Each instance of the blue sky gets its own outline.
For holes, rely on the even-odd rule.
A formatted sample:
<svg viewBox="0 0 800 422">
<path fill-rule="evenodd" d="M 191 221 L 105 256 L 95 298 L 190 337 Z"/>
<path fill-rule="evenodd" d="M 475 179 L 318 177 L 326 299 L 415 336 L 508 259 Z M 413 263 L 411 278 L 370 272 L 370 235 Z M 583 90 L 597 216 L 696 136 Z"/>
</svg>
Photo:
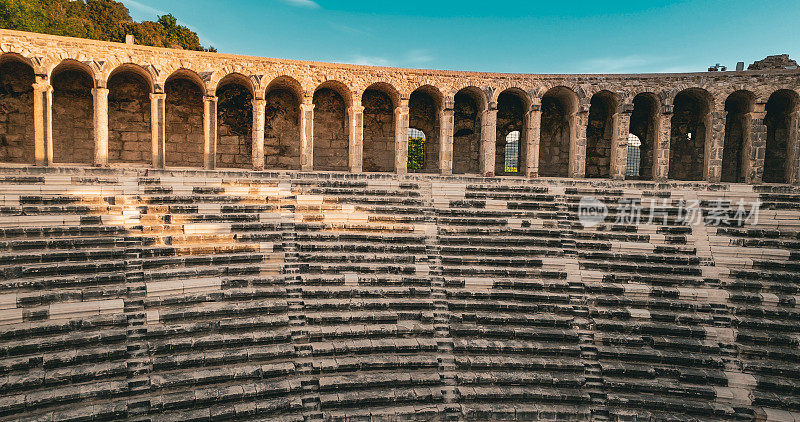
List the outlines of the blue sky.
<svg viewBox="0 0 800 422">
<path fill-rule="evenodd" d="M 525 73 L 632 73 L 702 71 L 716 62 L 734 68 L 737 61 L 752 62 L 771 54 L 786 53 L 800 61 L 800 0 L 672 0 L 575 0 L 523 1 L 503 0 L 483 1 L 461 0 L 222 0 L 123 0 L 135 20 L 154 20 L 157 14 L 170 13 L 199 34 L 204 45 L 213 45 L 221 52 L 293 59 L 403 67 Z"/>
</svg>

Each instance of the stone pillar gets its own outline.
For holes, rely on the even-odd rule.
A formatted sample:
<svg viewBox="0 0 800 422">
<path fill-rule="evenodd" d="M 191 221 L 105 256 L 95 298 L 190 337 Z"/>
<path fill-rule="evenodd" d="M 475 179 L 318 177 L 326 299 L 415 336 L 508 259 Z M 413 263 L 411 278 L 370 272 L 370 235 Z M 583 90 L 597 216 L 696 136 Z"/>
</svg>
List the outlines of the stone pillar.
<svg viewBox="0 0 800 422">
<path fill-rule="evenodd" d="M 712 109 L 705 117 L 706 137 L 704 157 L 704 164 L 703 179 L 709 182 L 716 183 L 720 182 L 721 178 L 725 125 L 727 112 L 722 109 Z"/>
<path fill-rule="evenodd" d="M 786 182 L 796 185 L 800 184 L 800 126 L 800 111 L 793 111 L 789 117 L 789 136 L 787 144 L 789 162 L 787 164 L 787 173 Z"/>
<path fill-rule="evenodd" d="M 36 81 L 33 85 L 34 93 L 34 104 L 35 160 L 35 165 L 40 166 L 50 166 L 53 162 L 52 116 L 52 97 L 53 89 L 46 76 L 36 75 Z"/>
<path fill-rule="evenodd" d="M 301 154 L 301 171 L 312 171 L 314 159 L 313 154 L 313 135 L 314 105 L 312 96 L 305 96 L 300 107 L 300 132 Z"/>
<path fill-rule="evenodd" d="M 742 165 L 744 174 L 744 182 L 750 184 L 758 184 L 762 182 L 766 142 L 767 127 L 764 123 L 765 111 L 765 103 L 756 103 L 753 112 L 745 114 L 743 118 L 746 125 L 743 149 Z"/>
<path fill-rule="evenodd" d="M 539 154 L 541 130 L 541 98 L 533 98 L 531 107 L 526 119 L 525 137 L 527 150 L 525 156 L 526 163 L 522 164 L 525 166 L 524 174 L 529 177 L 534 178 L 538 177 Z"/>
<path fill-rule="evenodd" d="M 161 169 L 165 168 L 166 117 L 165 106 L 166 94 L 162 92 L 150 94 L 151 102 L 151 125 L 152 147 L 152 153 L 153 167 Z"/>
<path fill-rule="evenodd" d="M 408 156 L 409 111 L 408 99 L 401 99 L 400 106 L 396 108 L 394 112 L 395 126 L 395 170 L 397 174 L 407 174 Z"/>
<path fill-rule="evenodd" d="M 444 106 L 439 112 L 440 131 L 439 134 L 440 143 L 439 160 L 439 170 L 441 175 L 452 175 L 453 159 L 453 146 L 454 124 L 454 115 L 453 104 L 445 102 Z"/>
<path fill-rule="evenodd" d="M 266 100 L 263 98 L 254 98 L 252 102 L 253 108 L 252 146 L 252 157 L 253 169 L 257 171 L 263 171 L 265 167 L 265 152 L 264 148 L 265 132 L 265 112 Z"/>
<path fill-rule="evenodd" d="M 576 178 L 585 178 L 586 145 L 586 130 L 588 123 L 588 118 L 589 104 L 580 104 L 578 112 L 570 116 L 570 143 L 569 166 L 569 177 Z"/>
<path fill-rule="evenodd" d="M 485 177 L 493 177 L 495 174 L 495 147 L 497 135 L 496 130 L 496 126 L 497 112 L 496 105 L 490 105 L 488 109 L 483 112 L 481 123 L 480 165 L 481 174 Z"/>
<path fill-rule="evenodd" d="M 359 100 L 353 100 L 352 105 L 347 109 L 348 121 L 349 143 L 349 170 L 353 173 L 358 173 L 362 172 L 363 166 L 363 113 L 364 109 Z"/>
<path fill-rule="evenodd" d="M 204 96 L 204 168 L 208 170 L 213 170 L 216 166 L 216 151 L 218 131 L 217 100 L 219 99 L 215 96 Z"/>
<path fill-rule="evenodd" d="M 109 137 L 108 114 L 108 100 L 109 90 L 104 86 L 99 86 L 93 90 L 94 106 L 94 166 L 104 166 L 108 164 L 108 143 Z"/>
<path fill-rule="evenodd" d="M 629 133 L 631 116 L 633 109 L 633 104 L 625 104 L 619 112 L 615 114 L 612 120 L 615 128 L 612 140 L 610 177 L 614 180 L 624 180 L 626 175 L 627 167 L 628 137 Z"/>
<path fill-rule="evenodd" d="M 670 104 L 663 106 L 662 112 L 656 117 L 656 133 L 654 149 L 653 180 L 661 182 L 668 180 L 669 170 L 670 140 L 671 134 L 671 120 L 674 107 Z"/>
</svg>

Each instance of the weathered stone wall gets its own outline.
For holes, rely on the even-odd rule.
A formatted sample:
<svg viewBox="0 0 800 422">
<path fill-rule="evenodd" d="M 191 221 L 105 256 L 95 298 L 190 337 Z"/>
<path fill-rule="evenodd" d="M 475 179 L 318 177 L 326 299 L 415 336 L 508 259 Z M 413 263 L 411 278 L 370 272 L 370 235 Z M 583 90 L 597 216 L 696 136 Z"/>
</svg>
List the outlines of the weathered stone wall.
<svg viewBox="0 0 800 422">
<path fill-rule="evenodd" d="M 495 145 L 480 145 L 480 139 L 495 127 L 494 109 L 502 92 L 513 92 L 523 99 L 525 116 L 535 116 L 522 133 L 522 140 L 541 147 L 536 151 L 521 147 L 521 157 L 528 152 L 536 162 L 519 165 L 535 176 L 569 175 L 576 177 L 606 173 L 590 161 L 605 161 L 606 149 L 592 141 L 592 147 L 586 152 L 589 101 L 598 92 L 609 95 L 617 106 L 619 127 L 612 128 L 622 136 L 629 130 L 627 116 L 619 110 L 629 110 L 636 95 L 645 94 L 656 99 L 656 131 L 669 133 L 652 137 L 655 157 L 650 178 L 667 179 L 671 159 L 678 167 L 670 172 L 682 178 L 702 178 L 719 181 L 724 155 L 724 130 L 723 103 L 734 92 L 746 91 L 753 122 L 764 119 L 764 105 L 772 94 L 785 89 L 795 100 L 800 94 L 800 69 L 770 69 L 734 72 L 706 72 L 687 74 L 618 75 L 551 75 L 505 74 L 399 69 L 292 61 L 163 49 L 0 30 L 0 54 L 3 62 L 15 62 L 29 67 L 37 75 L 34 99 L 50 110 L 48 91 L 60 65 L 91 78 L 102 101 L 110 75 L 123 71 L 135 72 L 146 80 L 153 104 L 163 107 L 163 94 L 169 80 L 179 78 L 193 81 L 213 105 L 218 87 L 231 79 L 247 87 L 260 105 L 269 86 L 289 87 L 303 103 L 297 131 L 280 137 L 298 137 L 300 143 L 299 160 L 304 170 L 314 170 L 314 161 L 319 161 L 324 169 L 359 170 L 377 165 L 364 160 L 364 140 L 371 140 L 368 126 L 365 138 L 361 100 L 365 91 L 378 86 L 392 98 L 394 111 L 405 112 L 399 105 L 418 89 L 436 98 L 436 114 L 446 116 L 446 125 L 429 138 L 446 134 L 437 148 L 426 148 L 427 163 L 434 162 L 434 153 L 444 152 L 442 173 L 450 174 L 451 152 L 454 171 L 478 173 L 482 164 L 490 175 L 497 160 L 491 164 L 479 159 L 481 154 L 491 154 Z M 174 100 L 167 100 L 170 117 L 167 125 L 159 108 L 152 112 L 162 120 L 151 122 L 153 165 L 212 166 L 216 158 L 220 165 L 245 166 L 247 137 L 235 139 L 211 119 L 208 128 L 202 128 L 202 101 L 176 115 Z M 134 122 L 141 123 L 139 117 L 113 117 L 120 109 L 110 102 L 108 111 L 101 100 L 97 107 L 99 126 L 92 153 L 97 165 L 125 161 L 145 163 L 148 153 L 141 143 L 142 127 L 128 128 Z M 703 99 L 707 109 L 700 120 L 707 129 L 690 148 L 678 145 L 670 157 L 669 132 L 686 130 L 685 115 L 676 119 L 678 130 L 670 127 L 677 94 L 688 91 Z M 53 120 L 37 126 L 43 134 L 30 141 L 43 143 L 33 161 L 41 165 L 50 164 L 53 150 L 59 148 L 54 161 L 87 161 L 87 148 L 80 147 L 77 157 L 63 157 L 65 145 L 58 146 L 43 128 L 53 126 L 57 135 L 66 126 L 57 109 Z M 788 145 L 782 165 L 787 182 L 800 183 L 796 114 L 797 101 L 791 102 L 789 131 L 774 131 Z M 339 109 L 344 118 L 332 126 L 333 134 L 320 129 L 325 126 L 324 107 L 312 110 L 309 98 L 323 88 L 335 88 L 344 101 Z M 758 182 L 763 170 L 764 138 L 754 142 L 749 138 L 743 143 L 751 149 L 740 154 L 748 159 L 742 165 L 748 183 Z M 462 109 L 455 127 L 451 127 L 449 114 L 459 93 L 472 96 L 475 111 L 466 120 Z M 266 131 L 257 130 L 250 136 L 251 156 L 287 147 L 271 139 L 260 142 Z M 547 95 L 569 106 L 562 122 L 548 116 Z M 203 136 L 216 143 L 208 146 L 207 153 L 230 150 L 231 163 L 223 163 L 226 157 L 200 157 Z M 700 155 L 679 156 L 699 151 L 700 140 L 705 142 L 700 172 L 691 165 Z M 766 129 L 757 123 L 746 136 L 766 138 Z M 613 178 L 620 175 L 621 154 L 613 157 Z M 106 116 L 125 125 L 105 127 Z M 264 166 L 260 158 L 250 164 L 258 169 Z M 36 113 L 33 122 L 44 119 L 47 113 Z M 161 149 L 168 142 L 167 158 L 161 157 Z M 268 160 L 267 167 L 287 165 Z M 404 133 L 405 127 L 397 127 L 390 133 Z M 87 140 L 86 131 L 75 139 Z M 314 150 L 323 154 L 312 160 Z M 315 126 L 317 113 L 324 116 Z M 259 109 L 258 122 L 265 117 Z"/>
<path fill-rule="evenodd" d="M 93 81 L 86 74 L 76 70 L 64 70 L 53 77 L 53 158 L 56 163 L 78 163 L 89 164 L 93 162 L 94 154 L 93 123 L 93 100 L 92 93 Z"/>
<path fill-rule="evenodd" d="M 705 156 L 706 128 L 706 122 L 704 118 L 706 111 L 707 105 L 703 104 L 702 100 L 691 94 L 685 93 L 676 97 L 671 124 L 669 174 L 669 179 L 682 180 L 703 180 L 703 164 Z"/>
<path fill-rule="evenodd" d="M 462 92 L 455 95 L 454 116 L 455 114 L 454 126 L 453 149 L 453 174 L 476 174 L 480 172 L 480 150 L 481 118 L 477 102 L 470 95 Z"/>
<path fill-rule="evenodd" d="M 10 61 L 0 64 L 0 161 L 11 163 L 33 163 L 34 158 L 33 93 L 34 73 L 30 67 L 18 62 Z"/>
<path fill-rule="evenodd" d="M 165 86 L 166 98 L 166 164 L 171 166 L 190 167 L 202 167 L 204 163 L 203 104 L 203 95 L 201 89 L 190 80 L 181 78 L 168 81 Z"/>
<path fill-rule="evenodd" d="M 344 171 L 348 170 L 349 144 L 348 132 L 346 128 L 346 107 L 341 95 L 331 88 L 322 88 L 315 92 L 313 97 L 314 111 L 314 147 L 313 152 L 315 169 L 322 170 Z"/>
<path fill-rule="evenodd" d="M 539 159 L 539 176 L 548 176 L 567 177 L 569 173 L 570 131 L 570 124 L 564 106 L 553 98 L 545 97 L 542 101 L 541 131 Z"/>
<path fill-rule="evenodd" d="M 148 164 L 152 163 L 151 109 L 149 94 L 150 90 L 146 81 L 142 77 L 131 72 L 121 72 L 112 76 L 108 81 L 109 97 L 109 163 L 133 163 Z"/>
<path fill-rule="evenodd" d="M 789 96 L 777 94 L 770 97 L 766 105 L 766 114 L 764 120 L 767 129 L 766 146 L 764 164 L 763 181 L 769 183 L 783 183 L 787 181 L 787 160 L 789 157 L 789 135 L 791 131 L 791 117 L 789 112 L 792 100 Z"/>
<path fill-rule="evenodd" d="M 299 101 L 291 91 L 284 89 L 270 90 L 266 97 L 265 124 L 265 163 L 267 168 L 294 170 L 300 169 L 300 129 L 299 124 L 300 116 Z"/>
<path fill-rule="evenodd" d="M 654 149 L 656 145 L 658 135 L 656 126 L 657 112 L 658 114 L 656 99 L 639 94 L 633 101 L 634 108 L 631 114 L 630 127 L 630 132 L 639 138 L 641 142 L 640 151 L 640 167 L 639 176 L 634 178 L 645 180 L 652 180 L 654 176 Z"/>
<path fill-rule="evenodd" d="M 591 178 L 608 178 L 610 174 L 611 154 L 611 149 L 613 134 L 613 105 L 605 98 L 596 95 L 592 98 L 589 113 L 587 130 L 586 134 L 587 138 L 586 165 L 586 177 Z"/>
<path fill-rule="evenodd" d="M 522 165 L 525 161 L 524 151 L 526 152 L 524 134 L 524 122 L 525 106 L 522 100 L 518 96 L 508 93 L 503 93 L 498 97 L 497 110 L 496 139 L 495 154 L 495 175 L 504 175 L 508 174 L 513 175 L 523 174 Z M 509 133 L 518 130 L 521 134 L 518 144 L 518 152 L 517 171 L 505 173 L 506 138 Z"/>
<path fill-rule="evenodd" d="M 252 135 L 253 115 L 252 102 L 253 96 L 247 88 L 237 84 L 227 84 L 217 91 L 218 103 L 217 108 L 219 117 L 218 126 L 218 138 L 216 150 L 216 166 L 220 168 L 252 168 Z"/>
<path fill-rule="evenodd" d="M 395 162 L 394 109 L 391 98 L 383 92 L 373 89 L 367 89 L 362 96 L 364 134 L 363 170 L 369 172 L 394 172 Z"/>
<path fill-rule="evenodd" d="M 416 91 L 410 95 L 409 106 L 409 127 L 418 129 L 425 133 L 426 139 L 424 145 L 424 162 L 423 169 L 417 170 L 408 170 L 413 172 L 430 173 L 439 173 L 440 129 L 438 111 L 434 99 L 429 95 L 422 92 Z"/>
</svg>

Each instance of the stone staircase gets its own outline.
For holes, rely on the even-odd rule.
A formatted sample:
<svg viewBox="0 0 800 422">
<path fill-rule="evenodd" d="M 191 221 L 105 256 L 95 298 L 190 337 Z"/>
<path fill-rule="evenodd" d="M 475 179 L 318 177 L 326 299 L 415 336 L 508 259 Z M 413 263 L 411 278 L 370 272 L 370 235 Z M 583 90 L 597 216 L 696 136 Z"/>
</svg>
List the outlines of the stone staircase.
<svg viewBox="0 0 800 422">
<path fill-rule="evenodd" d="M 328 173 L 53 168 L 0 168 L 0 420 L 446 419 L 451 420 L 800 420 L 800 292 L 800 189 L 793 187 L 569 180 Z M 580 220 L 580 200 L 589 195 L 610 206 L 606 219 L 591 227 Z M 735 224 L 739 201 L 761 201 L 758 223 Z M 626 204 L 639 204 L 643 223 L 625 221 Z M 681 212 L 694 203 L 698 224 L 687 224 Z"/>
</svg>

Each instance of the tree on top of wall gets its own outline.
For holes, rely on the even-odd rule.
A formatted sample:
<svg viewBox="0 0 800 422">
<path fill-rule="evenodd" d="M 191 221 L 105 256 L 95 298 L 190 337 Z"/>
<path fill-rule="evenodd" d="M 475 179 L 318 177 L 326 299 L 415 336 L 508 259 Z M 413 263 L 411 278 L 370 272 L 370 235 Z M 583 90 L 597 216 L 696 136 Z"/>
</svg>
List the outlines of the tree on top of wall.
<svg viewBox="0 0 800 422">
<path fill-rule="evenodd" d="M 139 45 L 176 48 L 201 51 L 217 51 L 212 47 L 206 49 L 201 45 L 197 34 L 186 27 L 178 24 L 177 19 L 170 14 L 159 17 L 158 21 L 134 22 L 130 16 L 128 9 L 120 2 L 112 0 L 1 0 L 0 5 L 0 28 L 117 42 L 124 42 L 127 34 L 132 34 Z"/>
</svg>

